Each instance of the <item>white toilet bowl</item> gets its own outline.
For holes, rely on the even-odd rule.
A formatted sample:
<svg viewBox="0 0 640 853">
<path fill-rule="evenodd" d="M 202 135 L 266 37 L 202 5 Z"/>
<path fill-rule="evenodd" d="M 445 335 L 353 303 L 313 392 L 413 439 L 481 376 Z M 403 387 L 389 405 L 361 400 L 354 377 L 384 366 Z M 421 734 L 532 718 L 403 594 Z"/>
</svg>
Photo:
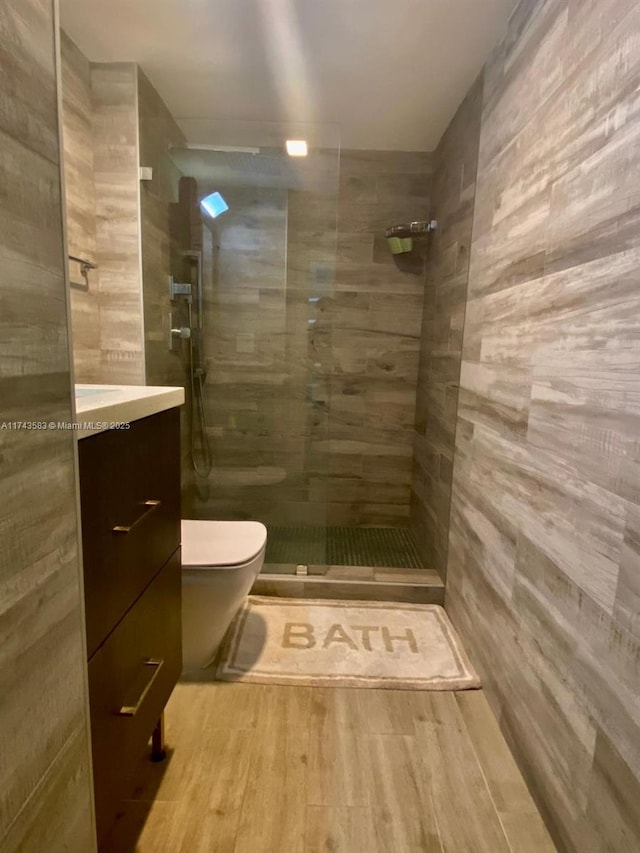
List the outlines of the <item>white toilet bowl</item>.
<svg viewBox="0 0 640 853">
<path fill-rule="evenodd" d="M 263 565 L 267 538 L 267 529 L 262 523 L 250 521 L 234 521 L 182 520 L 182 605 L 183 671 L 206 667 L 212 660 L 233 618 L 243 603 Z"/>
</svg>

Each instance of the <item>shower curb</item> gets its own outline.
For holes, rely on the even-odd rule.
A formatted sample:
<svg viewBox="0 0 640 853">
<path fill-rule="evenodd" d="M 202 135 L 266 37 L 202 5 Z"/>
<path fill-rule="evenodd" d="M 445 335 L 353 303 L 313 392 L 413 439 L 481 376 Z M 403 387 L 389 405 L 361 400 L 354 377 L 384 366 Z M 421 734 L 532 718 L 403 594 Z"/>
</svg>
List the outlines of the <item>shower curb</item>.
<svg viewBox="0 0 640 853">
<path fill-rule="evenodd" d="M 444 605 L 444 585 L 441 579 L 434 577 L 435 573 L 425 571 L 425 580 L 391 582 L 372 579 L 367 581 L 347 579 L 328 578 L 320 576 L 297 576 L 290 574 L 282 574 L 268 573 L 259 575 L 252 587 L 250 594 L 288 598 L 308 598 L 400 602 Z"/>
</svg>

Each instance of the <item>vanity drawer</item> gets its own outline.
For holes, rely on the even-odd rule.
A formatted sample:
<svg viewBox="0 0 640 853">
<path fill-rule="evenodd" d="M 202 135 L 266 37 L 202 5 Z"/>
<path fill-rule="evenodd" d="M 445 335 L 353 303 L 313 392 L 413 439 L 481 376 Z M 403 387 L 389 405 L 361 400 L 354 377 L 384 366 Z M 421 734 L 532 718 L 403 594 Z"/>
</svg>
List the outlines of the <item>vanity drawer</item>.
<svg viewBox="0 0 640 853">
<path fill-rule="evenodd" d="M 135 766 L 145 751 L 152 731 L 180 674 L 182 662 L 181 639 L 181 565 L 179 549 L 172 557 L 90 661 L 88 666 L 95 796 L 98 837 L 102 839 L 112 823 L 122 799 L 129 795 Z"/>
<path fill-rule="evenodd" d="M 129 430 L 110 430 L 78 441 L 88 655 L 90 657 L 180 543 L 180 461 L 179 410 L 175 408 L 133 422 Z"/>
</svg>

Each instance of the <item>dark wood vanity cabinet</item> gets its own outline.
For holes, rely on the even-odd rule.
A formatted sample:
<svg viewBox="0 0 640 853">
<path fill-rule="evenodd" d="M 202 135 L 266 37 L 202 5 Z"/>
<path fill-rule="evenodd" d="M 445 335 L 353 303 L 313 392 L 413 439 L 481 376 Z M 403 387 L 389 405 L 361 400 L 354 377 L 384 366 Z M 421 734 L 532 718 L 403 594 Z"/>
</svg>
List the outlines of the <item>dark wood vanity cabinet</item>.
<svg viewBox="0 0 640 853">
<path fill-rule="evenodd" d="M 179 409 L 174 408 L 131 422 L 131 429 L 107 431 L 79 440 L 80 485 L 89 689 L 96 816 L 99 842 L 103 840 L 116 815 L 120 803 L 130 792 L 133 772 L 145 750 L 181 670 L 180 458 Z"/>
</svg>

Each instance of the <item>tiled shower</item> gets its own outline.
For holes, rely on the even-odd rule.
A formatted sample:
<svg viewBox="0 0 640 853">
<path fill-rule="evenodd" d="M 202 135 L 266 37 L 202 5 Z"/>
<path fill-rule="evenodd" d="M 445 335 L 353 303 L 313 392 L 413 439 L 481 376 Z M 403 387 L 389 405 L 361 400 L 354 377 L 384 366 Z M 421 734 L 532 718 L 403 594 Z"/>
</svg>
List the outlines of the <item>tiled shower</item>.
<svg viewBox="0 0 640 853">
<path fill-rule="evenodd" d="M 174 277 L 192 283 L 192 299 L 197 303 L 198 267 L 180 257 L 185 250 L 200 253 L 203 296 L 201 356 L 206 366 L 203 400 L 207 439 L 214 464 L 197 472 L 184 453 L 184 513 L 193 518 L 258 519 L 270 527 L 266 571 L 286 573 L 301 565 L 318 574 L 333 565 L 421 569 L 425 566 L 409 529 L 414 428 L 427 243 L 416 243 L 416 251 L 400 265 L 394 261 L 383 234 L 386 226 L 429 216 L 430 156 L 422 153 L 341 151 L 337 138 L 333 147 L 319 148 L 301 163 L 292 162 L 280 148 L 236 146 L 170 147 L 153 161 L 154 174 L 165 173 L 174 190 L 163 202 L 171 211 L 168 221 Z M 155 351 L 167 365 L 181 363 L 188 369 L 189 343 L 184 343 L 169 356 L 158 347 L 147 349 L 147 372 L 156 367 Z M 221 192 L 229 209 L 215 220 L 203 214 L 198 200 L 214 191 Z M 185 441 L 194 441 L 196 457 L 204 457 L 203 429 L 196 416 L 195 434 L 186 423 Z M 187 314 L 180 295 L 170 305 L 173 322 Z M 149 132 L 157 137 L 158 124 L 147 123 Z M 154 182 L 142 192 L 154 192 Z"/>
<path fill-rule="evenodd" d="M 203 386 L 204 416 L 213 465 L 193 470 L 204 449 L 198 407 L 192 430 L 192 406 L 185 406 L 182 415 L 183 512 L 188 518 L 259 519 L 271 528 L 266 569 L 287 573 L 301 563 L 317 574 L 333 565 L 443 569 L 422 522 L 410 521 L 410 508 L 425 490 L 420 408 L 424 400 L 424 354 L 421 362 L 421 329 L 428 328 L 434 289 L 428 285 L 443 244 L 438 233 L 418 242 L 410 257 L 393 258 L 383 234 L 389 225 L 430 217 L 433 155 L 422 152 L 341 150 L 337 127 L 299 126 L 298 133 L 318 142 L 300 162 L 286 156 L 281 144 L 283 127 L 183 120 L 179 126 L 144 73 L 133 64 L 91 63 L 63 33 L 62 58 L 67 146 L 67 202 L 70 252 L 99 261 L 89 288 L 71 281 L 76 380 L 183 385 L 190 399 L 190 340 L 173 339 L 169 348 L 170 329 L 189 326 L 186 298 L 169 299 L 168 276 L 193 286 L 193 311 L 197 311 L 198 268 L 193 253 L 200 253 L 203 294 L 201 358 L 206 369 Z M 198 200 L 211 191 L 222 192 L 230 209 L 214 220 L 203 214 Z M 202 136 L 203 146 L 188 147 L 183 127 Z M 455 396 L 455 364 L 443 384 L 444 393 Z M 438 514 L 448 513 L 448 495 L 437 493 Z M 440 466 L 443 472 L 452 455 L 447 445 Z M 138 162 L 149 171 L 139 181 Z"/>
</svg>

